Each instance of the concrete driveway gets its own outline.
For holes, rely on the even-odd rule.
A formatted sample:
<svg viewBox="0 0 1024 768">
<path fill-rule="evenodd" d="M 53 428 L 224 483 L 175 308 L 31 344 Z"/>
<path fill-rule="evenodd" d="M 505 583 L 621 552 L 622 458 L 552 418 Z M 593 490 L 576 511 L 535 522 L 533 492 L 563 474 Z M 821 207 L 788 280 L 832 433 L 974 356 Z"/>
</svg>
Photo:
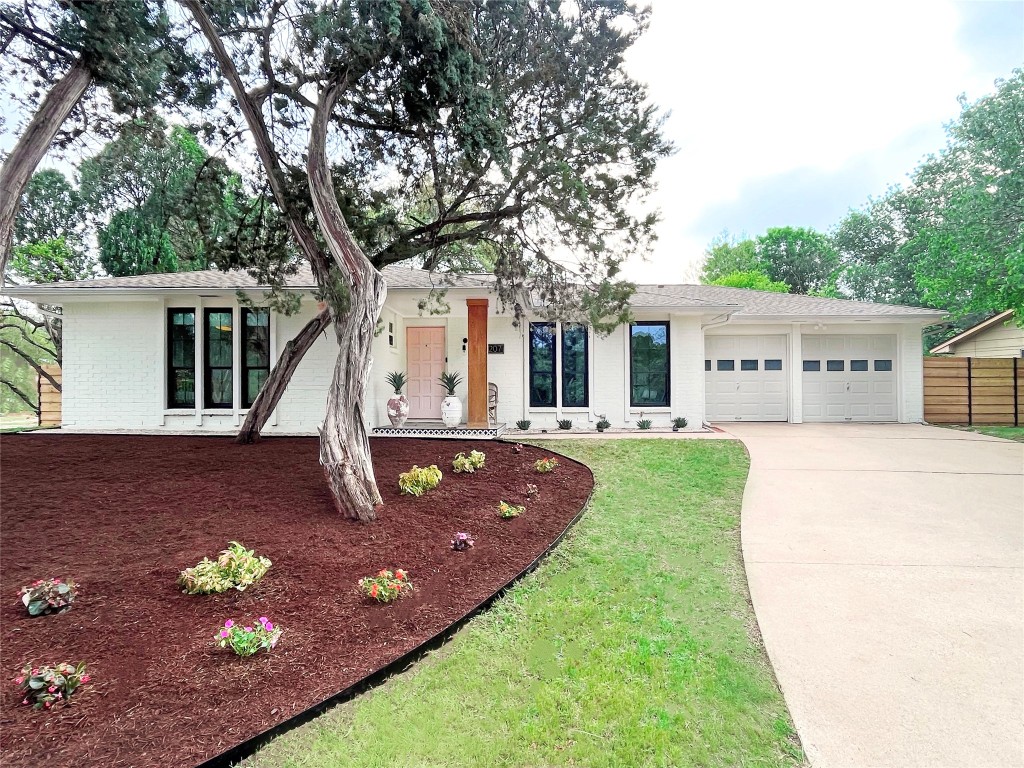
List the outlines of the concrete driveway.
<svg viewBox="0 0 1024 768">
<path fill-rule="evenodd" d="M 832 425 L 745 424 L 721 426 L 744 441 L 752 460 L 742 511 L 742 547 L 753 604 L 770 658 L 813 766 L 909 766 L 997 768 L 1024 764 L 1024 444 L 922 425 Z"/>
</svg>

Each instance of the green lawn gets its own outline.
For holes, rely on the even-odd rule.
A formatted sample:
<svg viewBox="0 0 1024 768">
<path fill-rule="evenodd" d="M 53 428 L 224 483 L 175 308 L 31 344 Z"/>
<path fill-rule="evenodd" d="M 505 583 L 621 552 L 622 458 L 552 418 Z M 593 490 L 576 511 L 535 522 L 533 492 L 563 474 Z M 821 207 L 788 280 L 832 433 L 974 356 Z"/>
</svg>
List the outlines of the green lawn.
<svg viewBox="0 0 1024 768">
<path fill-rule="evenodd" d="M 796 766 L 804 763 L 786 708 L 761 645 L 747 593 L 739 548 L 738 513 L 749 462 L 741 445 L 734 441 L 619 440 L 559 442 L 552 447 L 591 465 L 598 482 L 590 510 L 552 556 L 489 611 L 475 619 L 446 646 L 381 687 L 280 738 L 245 763 L 249 768 L 280 766 L 376 766 L 391 768 L 458 766 Z"/>
<path fill-rule="evenodd" d="M 1024 442 L 1024 427 L 1002 426 L 974 426 L 968 427 L 956 426 L 951 428 L 957 429 L 963 431 L 969 431 L 1020 442 Z"/>
</svg>

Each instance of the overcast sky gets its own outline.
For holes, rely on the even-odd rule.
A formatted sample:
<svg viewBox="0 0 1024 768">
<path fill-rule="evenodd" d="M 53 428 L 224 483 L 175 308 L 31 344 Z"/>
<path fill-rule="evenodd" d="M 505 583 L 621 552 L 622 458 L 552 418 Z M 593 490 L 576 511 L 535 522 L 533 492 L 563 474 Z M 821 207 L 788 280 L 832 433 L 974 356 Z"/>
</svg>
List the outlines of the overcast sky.
<svg viewBox="0 0 1024 768">
<path fill-rule="evenodd" d="M 652 101 L 672 113 L 664 128 L 679 150 L 659 168 L 659 190 L 654 199 L 663 214 L 658 243 L 647 261 L 627 264 L 628 279 L 662 282 L 692 280 L 708 242 L 724 229 L 756 236 L 770 226 L 809 226 L 828 231 L 850 209 L 906 178 L 923 156 L 944 146 L 943 125 L 959 114 L 958 95 L 964 93 L 973 100 L 995 89 L 992 82 L 1024 64 L 1024 0 L 931 0 L 756 2 L 654 0 L 651 28 L 629 57 L 631 74 L 650 85 Z"/>
</svg>

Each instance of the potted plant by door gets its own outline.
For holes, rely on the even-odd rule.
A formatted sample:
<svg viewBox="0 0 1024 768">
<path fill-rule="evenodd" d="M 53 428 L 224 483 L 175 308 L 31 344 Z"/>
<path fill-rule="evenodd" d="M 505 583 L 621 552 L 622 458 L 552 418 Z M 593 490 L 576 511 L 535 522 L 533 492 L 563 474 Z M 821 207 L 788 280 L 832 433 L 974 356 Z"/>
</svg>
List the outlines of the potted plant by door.
<svg viewBox="0 0 1024 768">
<path fill-rule="evenodd" d="M 446 391 L 447 395 L 442 401 L 441 408 L 442 420 L 446 427 L 453 428 L 461 422 L 463 409 L 461 400 L 456 395 L 456 389 L 461 383 L 462 379 L 460 373 L 444 371 L 439 378 L 439 383 Z"/>
<path fill-rule="evenodd" d="M 388 417 L 393 427 L 402 427 L 409 416 L 409 403 L 402 390 L 407 382 L 406 373 L 399 371 L 394 371 L 387 374 L 386 381 L 394 389 L 394 395 L 387 400 L 387 411 Z"/>
</svg>

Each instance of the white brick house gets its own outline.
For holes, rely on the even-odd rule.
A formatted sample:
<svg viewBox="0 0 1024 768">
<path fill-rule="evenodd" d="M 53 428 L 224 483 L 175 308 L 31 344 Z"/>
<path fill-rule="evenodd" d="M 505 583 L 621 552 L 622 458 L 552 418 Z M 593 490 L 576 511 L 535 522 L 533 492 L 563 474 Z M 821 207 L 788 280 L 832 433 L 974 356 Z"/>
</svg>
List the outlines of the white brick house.
<svg viewBox="0 0 1024 768">
<path fill-rule="evenodd" d="M 528 318 L 518 328 L 498 304 L 487 275 L 460 277 L 451 285 L 421 270 L 392 267 L 384 270 L 389 290 L 374 345 L 367 411 L 368 428 L 387 425 L 385 373 L 397 369 L 410 374 L 411 420 L 438 418 L 442 391 L 435 381 L 440 370 L 461 371 L 465 380 L 458 394 L 465 400 L 467 381 L 490 382 L 498 388 L 497 423 L 510 425 L 527 418 L 535 427 L 554 428 L 558 419 L 571 419 L 576 427 L 591 427 L 603 414 L 615 427 L 632 426 L 642 415 L 663 428 L 675 417 L 686 417 L 691 430 L 713 421 L 921 421 L 923 417 L 921 328 L 941 318 L 934 310 L 697 285 L 640 285 L 632 301 L 633 322 L 601 337 L 585 326 L 552 325 Z M 63 427 L 70 430 L 233 431 L 238 425 L 279 350 L 317 312 L 309 270 L 292 278 L 291 288 L 307 295 L 293 317 L 248 310 L 236 300 L 240 290 L 259 300 L 262 291 L 247 274 L 214 271 L 140 276 L 6 288 L 8 295 L 62 307 L 64 322 Z M 307 352 L 265 432 L 314 434 L 322 419 L 336 348 L 329 331 Z M 445 315 L 425 314 L 418 306 L 434 286 L 447 289 Z M 487 321 L 470 334 L 471 317 L 483 318 Z"/>
</svg>

